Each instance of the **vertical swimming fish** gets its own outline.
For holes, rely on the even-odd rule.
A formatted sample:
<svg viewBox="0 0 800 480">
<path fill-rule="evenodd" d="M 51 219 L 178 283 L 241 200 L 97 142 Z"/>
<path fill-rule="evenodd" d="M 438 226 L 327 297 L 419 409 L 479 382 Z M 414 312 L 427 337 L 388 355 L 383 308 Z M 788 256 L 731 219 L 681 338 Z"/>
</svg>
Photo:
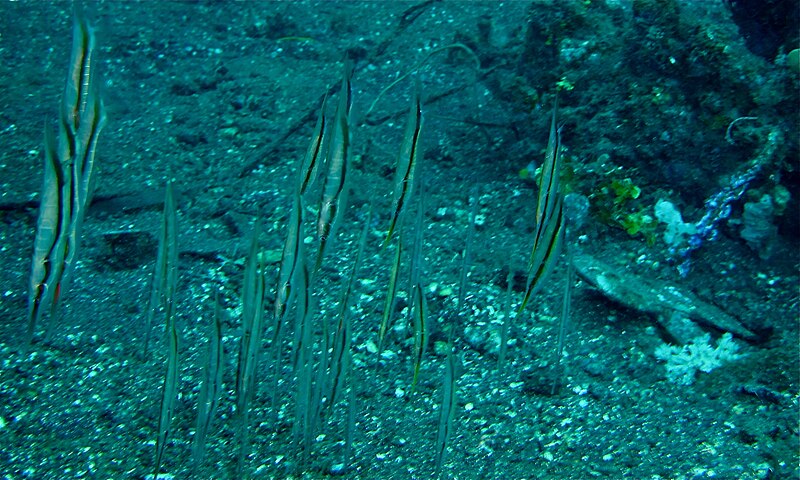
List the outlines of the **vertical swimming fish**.
<svg viewBox="0 0 800 480">
<path fill-rule="evenodd" d="M 68 74 L 61 102 L 58 123 L 58 139 L 49 127 L 45 127 L 45 149 L 44 182 L 32 262 L 29 292 L 28 343 L 32 342 L 36 327 L 46 307 L 50 307 L 50 319 L 47 329 L 47 338 L 52 330 L 54 314 L 75 264 L 81 223 L 90 200 L 94 184 L 93 167 L 98 136 L 105 123 L 105 110 L 95 82 L 95 40 L 94 31 L 76 6 L 74 13 L 72 49 Z"/>
<path fill-rule="evenodd" d="M 352 340 L 352 322 L 350 312 L 351 298 L 354 291 L 361 260 L 366 244 L 368 229 L 371 223 L 371 208 L 367 214 L 359 239 L 358 248 L 355 255 L 347 284 L 342 294 L 340 302 L 339 320 L 336 331 L 334 332 L 333 347 L 330 363 L 330 383 L 327 407 L 331 409 L 338 399 L 338 395 L 343 387 L 348 366 L 348 362 Z"/>
<path fill-rule="evenodd" d="M 427 342 L 427 302 L 423 287 L 420 283 L 416 283 L 414 287 L 413 297 L 414 337 L 414 368 L 411 388 L 411 392 L 414 392 L 417 382 L 423 358 L 426 350 Z"/>
<path fill-rule="evenodd" d="M 524 298 L 518 311 L 522 312 L 532 296 L 553 269 L 559 257 L 565 232 L 563 209 L 563 193 L 560 188 L 560 133 L 556 125 L 557 105 L 554 105 L 551 122 L 549 138 L 540 180 L 535 217 L 536 224 L 535 229 L 534 242 L 528 268 L 528 277 Z"/>
<path fill-rule="evenodd" d="M 236 376 L 236 410 L 239 421 L 237 434 L 239 446 L 239 451 L 237 463 L 237 478 L 244 478 L 245 468 L 245 461 L 249 452 L 249 406 L 257 385 L 256 379 L 263 332 L 263 304 L 265 283 L 264 272 L 264 264 L 259 243 L 259 236 L 261 229 L 261 217 L 255 220 L 253 235 L 249 252 L 245 265 L 242 293 L 242 330 Z"/>
<path fill-rule="evenodd" d="M 324 159 L 325 133 L 327 126 L 326 106 L 327 100 L 327 94 L 323 100 L 313 134 L 300 168 L 299 174 L 299 184 L 298 189 L 301 196 L 314 184 L 317 178 L 320 166 Z"/>
<path fill-rule="evenodd" d="M 513 266 L 509 259 L 506 291 L 505 298 L 504 313 L 502 322 L 500 343 L 497 360 L 497 370 L 502 371 L 504 367 L 508 343 L 509 327 L 510 327 L 512 307 L 512 294 L 514 286 L 514 273 Z"/>
<path fill-rule="evenodd" d="M 93 87 L 91 79 L 94 74 L 93 62 L 95 42 L 94 29 L 89 26 L 82 14 L 76 6 L 74 14 L 73 27 L 73 39 L 71 65 L 67 78 L 67 87 L 65 91 L 62 105 L 64 109 L 64 116 L 67 122 L 73 130 L 77 130 L 81 122 L 81 117 L 87 108 Z"/>
<path fill-rule="evenodd" d="M 574 281 L 574 271 L 571 252 L 567 249 L 566 258 L 567 264 L 566 266 L 564 292 L 562 302 L 562 309 L 559 324 L 558 339 L 555 364 L 556 373 L 551 391 L 551 395 L 555 394 L 560 386 L 562 381 L 563 369 L 561 365 L 566 337 L 569 324 L 571 307 L 571 294 Z"/>
<path fill-rule="evenodd" d="M 177 214 L 171 185 L 168 181 L 166 189 L 158 257 L 154 273 L 151 300 L 156 297 L 156 303 L 150 305 L 148 316 L 160 305 L 164 308 L 165 313 L 166 335 L 168 339 L 167 364 L 163 386 L 156 447 L 154 477 L 158 477 L 164 452 L 171 432 L 171 427 L 178 390 L 179 373 L 178 368 L 178 334 L 176 324 L 176 303 L 175 298 L 178 268 L 177 231 Z"/>
<path fill-rule="evenodd" d="M 352 62 L 348 58 L 344 64 L 342 84 L 327 155 L 327 172 L 324 183 L 317 225 L 317 233 L 319 240 L 319 244 L 316 262 L 313 270 L 314 274 L 319 270 L 326 250 L 336 233 L 336 229 L 346 209 L 348 189 L 348 176 L 350 164 L 350 111 L 352 103 L 352 93 L 351 80 L 353 68 Z"/>
<path fill-rule="evenodd" d="M 417 80 L 409 112 L 406 128 L 397 161 L 394 181 L 393 204 L 393 213 L 387 235 L 383 243 L 382 249 L 389 243 L 395 230 L 399 227 L 404 212 L 413 192 L 419 147 L 419 141 L 423 123 L 423 119 L 420 95 L 420 84 Z"/>
<path fill-rule="evenodd" d="M 425 293 L 421 278 L 422 274 L 424 257 L 423 252 L 424 215 L 425 211 L 425 198 L 424 183 L 420 182 L 419 195 L 414 228 L 415 232 L 414 242 L 410 261 L 409 284 L 408 290 L 411 301 L 412 309 L 410 309 L 414 335 L 414 371 L 411 389 L 411 393 L 414 392 L 427 344 L 427 315 L 428 311 Z"/>
<path fill-rule="evenodd" d="M 439 421 L 436 446 L 435 467 L 436 474 L 434 478 L 441 478 L 441 473 L 446 457 L 449 441 L 452 436 L 453 425 L 453 421 L 457 408 L 457 398 L 456 391 L 458 378 L 460 374 L 459 369 L 459 362 L 457 356 L 453 353 L 451 345 L 448 345 L 448 353 L 445 365 L 445 374 L 442 387 L 442 400 L 439 415 Z"/>
<path fill-rule="evenodd" d="M 63 259 L 67 233 L 65 223 L 70 209 L 69 194 L 71 177 L 66 176 L 55 152 L 55 139 L 51 128 L 45 127 L 44 175 L 43 188 L 40 202 L 29 287 L 29 298 L 27 343 L 31 343 L 38 323 L 42 316 L 44 307 L 54 305 L 57 301 L 60 280 L 63 269 Z"/>
<path fill-rule="evenodd" d="M 388 332 L 390 322 L 393 315 L 396 303 L 398 284 L 398 280 L 401 262 L 403 246 L 403 236 L 401 234 L 395 248 L 395 253 L 390 274 L 386 298 L 384 304 L 383 314 L 379 329 L 379 334 L 378 353 L 382 352 L 383 350 L 386 333 Z"/>
<path fill-rule="evenodd" d="M 225 368 L 225 363 L 222 332 L 222 308 L 219 301 L 219 292 L 217 290 L 214 301 L 214 311 L 208 343 L 206 363 L 204 367 L 203 382 L 198 396 L 197 419 L 194 438 L 192 442 L 191 455 L 194 470 L 202 464 L 204 458 L 206 437 L 210 429 L 219 401 L 219 397 L 223 387 L 223 375 Z"/>
<path fill-rule="evenodd" d="M 304 157 L 300 163 L 297 173 L 298 178 L 293 197 L 280 265 L 274 305 L 274 330 L 272 342 L 273 360 L 276 381 L 279 368 L 281 333 L 288 306 L 296 299 L 300 302 L 307 302 L 307 282 L 303 280 L 300 270 L 304 268 L 305 257 L 303 241 L 304 203 L 304 194 L 316 181 L 320 165 L 324 160 L 324 150 L 326 123 L 326 96 L 323 100 L 315 127 Z M 295 325 L 295 332 L 293 344 L 293 367 L 297 369 L 297 355 L 301 337 L 302 326 L 299 315 Z M 274 395 L 278 389 L 273 389 Z"/>
<path fill-rule="evenodd" d="M 302 228 L 304 216 L 303 194 L 312 186 L 316 179 L 320 163 L 323 159 L 321 154 L 323 147 L 326 124 L 325 110 L 327 98 L 326 96 L 322 103 L 315 128 L 305 155 L 299 166 L 297 174 L 298 178 L 296 189 L 293 193 L 293 201 L 287 228 L 287 233 L 281 259 L 275 297 L 274 314 L 276 325 L 275 337 L 277 338 L 287 307 L 294 295 L 293 283 L 297 274 L 299 263 L 303 261 Z"/>
<path fill-rule="evenodd" d="M 303 218 L 302 196 L 297 191 L 294 196 L 292 207 L 288 221 L 287 233 L 282 254 L 279 271 L 274 305 L 275 337 L 277 337 L 288 305 L 294 294 L 293 288 L 298 266 L 303 260 L 302 228 Z"/>
<path fill-rule="evenodd" d="M 160 234 L 156 260 L 153 271 L 151 291 L 146 313 L 143 338 L 143 358 L 147 358 L 151 327 L 157 311 L 163 306 L 168 319 L 174 307 L 174 298 L 177 280 L 177 262 L 178 258 L 177 243 L 177 214 L 171 182 L 168 182 L 165 191 L 165 197 L 163 213 L 163 219 Z"/>
<path fill-rule="evenodd" d="M 302 367 L 302 358 L 308 358 L 304 351 L 308 349 L 307 344 L 307 332 L 310 328 L 311 308 L 311 300 L 310 293 L 308 289 L 308 270 L 305 262 L 301 262 L 298 268 L 295 284 L 295 289 L 296 293 L 295 298 L 295 325 L 293 341 L 293 350 L 292 354 L 293 366 L 295 373 Z"/>
<path fill-rule="evenodd" d="M 280 363 L 282 347 L 282 333 L 288 306 L 293 302 L 297 294 L 295 288 L 298 284 L 297 280 L 299 267 L 304 261 L 304 251 L 302 239 L 303 209 L 303 201 L 298 189 L 295 193 L 289 220 L 288 230 L 282 254 L 275 296 L 272 340 L 270 345 L 272 361 L 273 378 L 272 387 L 272 405 L 276 405 L 278 392 L 277 386 L 280 369 Z"/>
<path fill-rule="evenodd" d="M 97 141 L 106 120 L 105 110 L 95 79 L 95 39 L 94 30 L 76 7 L 74 24 L 73 47 L 71 58 L 71 70 L 68 76 L 62 101 L 62 110 L 59 121 L 58 155 L 67 175 L 71 176 L 69 201 L 71 202 L 69 216 L 65 219 L 68 234 L 62 276 L 59 282 L 59 292 L 66 289 L 77 258 L 82 223 L 94 190 L 94 164 Z M 52 331 L 53 320 L 52 315 L 47 330 L 47 338 Z"/>
<path fill-rule="evenodd" d="M 174 319 L 168 319 L 167 329 L 168 343 L 168 349 L 167 364 L 162 391 L 161 405 L 158 426 L 158 435 L 156 441 L 156 451 L 154 471 L 154 478 L 159 478 L 160 471 L 164 452 L 171 432 L 171 421 L 174 415 L 175 400 L 177 396 L 178 376 L 178 336 L 175 324 Z"/>
</svg>

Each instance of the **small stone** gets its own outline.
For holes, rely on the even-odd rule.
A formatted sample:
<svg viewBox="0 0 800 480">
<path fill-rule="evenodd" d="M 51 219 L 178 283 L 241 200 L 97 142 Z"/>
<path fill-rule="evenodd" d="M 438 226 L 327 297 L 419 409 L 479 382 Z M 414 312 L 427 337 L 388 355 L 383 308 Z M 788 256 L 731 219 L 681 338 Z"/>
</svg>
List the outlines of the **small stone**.
<svg viewBox="0 0 800 480">
<path fill-rule="evenodd" d="M 261 253 L 261 261 L 266 264 L 276 264 L 280 262 L 282 257 L 282 249 L 272 249 L 270 250 L 266 250 Z"/>
<path fill-rule="evenodd" d="M 224 138 L 235 138 L 238 134 L 238 128 L 234 127 L 225 127 L 218 130 L 220 136 Z"/>
</svg>

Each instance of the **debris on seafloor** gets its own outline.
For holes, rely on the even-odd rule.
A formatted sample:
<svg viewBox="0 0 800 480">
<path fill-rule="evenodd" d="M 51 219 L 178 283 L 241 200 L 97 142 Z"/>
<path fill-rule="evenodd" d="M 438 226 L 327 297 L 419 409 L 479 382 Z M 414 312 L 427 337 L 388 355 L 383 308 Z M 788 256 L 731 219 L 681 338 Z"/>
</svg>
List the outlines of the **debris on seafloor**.
<svg viewBox="0 0 800 480">
<path fill-rule="evenodd" d="M 687 331 L 686 325 L 680 326 L 674 321 L 677 317 L 693 323 L 729 332 L 736 336 L 751 341 L 757 340 L 757 335 L 741 324 L 739 320 L 716 306 L 702 300 L 695 295 L 669 282 L 635 275 L 625 269 L 609 265 L 585 253 L 573 255 L 573 264 L 578 275 L 608 298 L 630 308 L 653 315 L 661 326 L 676 340 L 682 343 L 689 341 L 694 334 Z"/>
</svg>

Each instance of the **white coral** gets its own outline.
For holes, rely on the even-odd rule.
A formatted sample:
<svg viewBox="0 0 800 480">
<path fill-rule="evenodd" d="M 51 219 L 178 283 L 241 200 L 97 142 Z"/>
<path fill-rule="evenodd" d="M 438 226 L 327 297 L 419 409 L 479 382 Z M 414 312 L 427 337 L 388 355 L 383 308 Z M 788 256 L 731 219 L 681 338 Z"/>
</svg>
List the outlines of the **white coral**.
<svg viewBox="0 0 800 480">
<path fill-rule="evenodd" d="M 684 222 L 680 213 L 673 203 L 663 199 L 659 199 L 654 208 L 656 218 L 661 222 L 666 224 L 667 228 L 664 234 L 664 239 L 667 244 L 671 246 L 676 246 L 685 242 L 688 237 L 696 233 L 697 229 L 695 224 Z"/>
<path fill-rule="evenodd" d="M 657 348 L 654 353 L 658 359 L 666 362 L 667 380 L 682 385 L 691 385 L 694 381 L 697 371 L 708 373 L 725 363 L 739 359 L 744 355 L 738 353 L 739 347 L 733 340 L 733 336 L 729 333 L 725 333 L 718 340 L 715 348 L 710 345 L 711 338 L 709 334 L 705 334 L 694 339 L 684 346 L 675 346 L 664 344 Z"/>
</svg>

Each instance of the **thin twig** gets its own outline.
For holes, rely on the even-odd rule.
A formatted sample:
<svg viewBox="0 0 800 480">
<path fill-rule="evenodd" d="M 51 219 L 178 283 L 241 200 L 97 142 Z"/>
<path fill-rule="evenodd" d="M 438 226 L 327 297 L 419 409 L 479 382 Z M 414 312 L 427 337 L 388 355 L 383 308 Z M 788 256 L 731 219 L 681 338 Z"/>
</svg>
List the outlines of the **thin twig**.
<svg viewBox="0 0 800 480">
<path fill-rule="evenodd" d="M 469 54 L 475 62 L 475 67 L 477 71 L 481 72 L 481 64 L 479 59 L 475 52 L 467 46 L 461 43 L 452 44 L 437 48 L 431 51 L 419 62 L 412 68 L 396 79 L 381 91 L 375 98 L 366 112 L 363 118 L 367 118 L 374 109 L 376 105 L 383 96 L 386 93 L 396 85 L 423 66 L 434 54 L 451 49 L 459 49 L 463 50 Z"/>
<path fill-rule="evenodd" d="M 725 136 L 726 141 L 730 144 L 736 144 L 731 135 L 732 129 L 736 123 L 741 122 L 739 121 L 757 120 L 759 117 L 746 116 L 742 116 L 744 117 L 739 117 L 732 121 L 727 128 Z"/>
</svg>

